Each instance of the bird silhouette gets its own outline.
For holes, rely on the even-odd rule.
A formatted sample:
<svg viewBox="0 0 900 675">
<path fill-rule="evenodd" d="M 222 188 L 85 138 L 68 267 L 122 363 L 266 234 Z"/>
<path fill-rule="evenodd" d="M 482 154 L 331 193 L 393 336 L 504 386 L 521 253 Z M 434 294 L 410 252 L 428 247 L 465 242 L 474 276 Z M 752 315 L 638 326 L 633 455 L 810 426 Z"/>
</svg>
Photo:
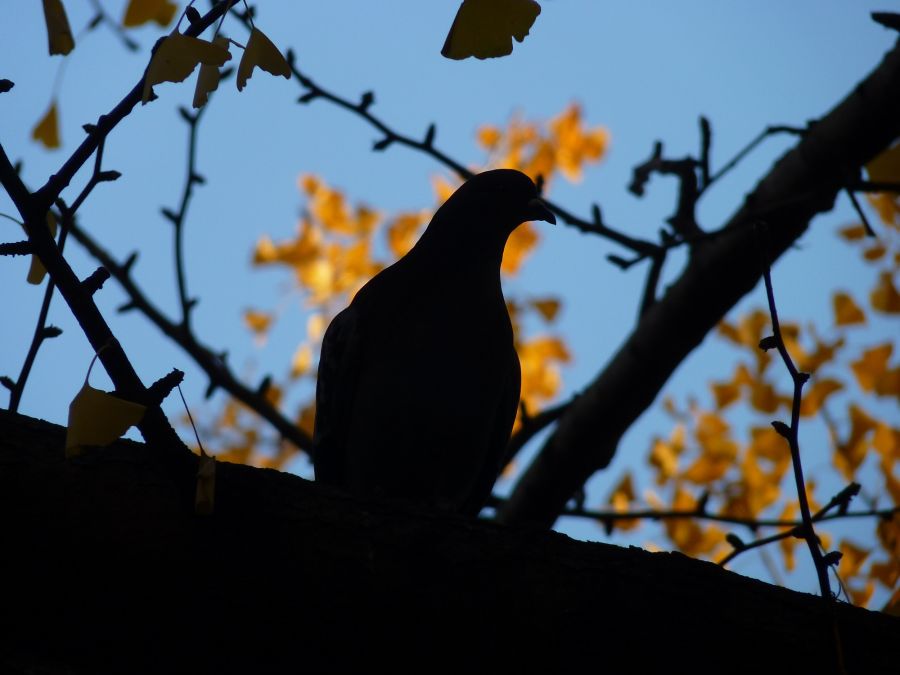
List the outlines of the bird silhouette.
<svg viewBox="0 0 900 675">
<path fill-rule="evenodd" d="M 520 399 L 521 372 L 500 280 L 500 265 L 507 238 L 520 223 L 530 220 L 556 222 L 531 179 L 517 170 L 499 169 L 478 174 L 466 181 L 438 210 L 415 246 L 402 258 L 372 278 L 330 324 L 323 339 L 317 383 L 313 455 L 316 479 L 361 497 L 404 500 L 428 508 L 477 516 L 486 501 L 499 472 Z"/>
</svg>

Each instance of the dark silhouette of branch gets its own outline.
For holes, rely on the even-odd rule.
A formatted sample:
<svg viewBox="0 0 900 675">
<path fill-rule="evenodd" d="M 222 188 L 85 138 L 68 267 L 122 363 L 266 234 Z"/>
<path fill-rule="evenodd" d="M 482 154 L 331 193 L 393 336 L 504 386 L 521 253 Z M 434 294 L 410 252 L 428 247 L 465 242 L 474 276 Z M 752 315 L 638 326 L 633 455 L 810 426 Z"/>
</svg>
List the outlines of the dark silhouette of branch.
<svg viewBox="0 0 900 675">
<path fill-rule="evenodd" d="M 372 91 L 363 92 L 358 101 L 351 101 L 324 88 L 298 69 L 293 49 L 287 49 L 286 57 L 293 76 L 307 91 L 299 97 L 298 102 L 305 104 L 318 99 L 327 101 L 360 117 L 381 133 L 383 137 L 372 145 L 374 151 L 383 151 L 395 143 L 426 154 L 453 171 L 464 180 L 472 177 L 472 172 L 450 156 L 435 147 L 436 126 L 430 124 L 421 140 L 399 133 L 369 110 L 376 100 Z M 631 237 L 609 227 L 597 218 L 591 221 L 580 218 L 558 205 L 548 201 L 549 209 L 566 223 L 585 233 L 597 234 L 607 238 L 645 257 L 654 253 L 658 249 L 653 243 Z M 240 19 L 249 30 L 250 26 L 249 12 L 231 12 Z"/>
<path fill-rule="evenodd" d="M 59 328 L 46 326 L 47 316 L 55 288 L 55 284 L 51 276 L 48 280 L 32 340 L 18 376 L 10 393 L 9 410 L 13 412 L 17 411 L 29 376 L 38 352 L 44 340 L 57 337 L 63 332 Z M 62 255 L 71 222 L 75 212 L 98 184 L 116 180 L 120 174 L 114 171 L 102 171 L 103 145 L 101 142 L 97 150 L 92 174 L 88 182 L 70 207 L 66 207 L 64 203 L 60 203 L 60 231 L 58 246 L 59 253 Z"/>
<path fill-rule="evenodd" d="M 821 551 L 819 541 L 814 529 L 807 496 L 799 445 L 799 425 L 803 386 L 809 380 L 809 375 L 798 370 L 788 352 L 782 336 L 771 277 L 768 251 L 769 247 L 764 245 L 760 250 L 763 263 L 763 276 L 773 333 L 761 341 L 759 347 L 765 351 L 775 347 L 791 377 L 793 384 L 791 419 L 789 426 L 780 421 L 773 421 L 772 426 L 789 444 L 802 522 L 802 526 L 799 532 L 806 541 L 815 566 L 822 596 L 828 599 L 832 598 L 828 573 L 828 565 Z M 766 239 L 766 225 L 760 225 L 759 232 L 761 241 Z"/>
<path fill-rule="evenodd" d="M 143 76 L 130 92 L 106 115 L 101 115 L 96 124 L 86 126 L 87 137 L 57 172 L 34 194 L 26 188 L 0 144 L 0 182 L 7 191 L 21 216 L 31 245 L 66 301 L 121 396 L 132 401 L 150 404 L 138 427 L 145 439 L 159 449 L 179 467 L 188 468 L 192 463 L 189 451 L 172 428 L 159 406 L 149 401 L 147 391 L 122 347 L 116 339 L 92 298 L 63 257 L 46 227 L 46 215 L 52 205 L 71 181 L 75 174 L 98 149 L 112 129 L 128 115 L 142 96 Z M 223 0 L 188 28 L 186 35 L 197 35 L 234 4 L 235 0 Z M 77 199 L 73 211 L 81 204 Z"/>
<path fill-rule="evenodd" d="M 73 238 L 109 271 L 129 297 L 129 301 L 119 311 L 138 310 L 169 338 L 184 349 L 211 380 L 206 395 L 211 395 L 217 388 L 221 388 L 246 405 L 275 427 L 284 438 L 301 450 L 310 451 L 312 439 L 303 431 L 279 412 L 264 396 L 265 392 L 258 389 L 254 390 L 241 383 L 228 367 L 225 353 L 215 351 L 200 342 L 189 328 L 182 322 L 172 321 L 147 297 L 131 276 L 131 270 L 137 258 L 137 253 L 132 253 L 126 261 L 120 264 L 98 243 L 75 222 L 70 228 Z"/>
<path fill-rule="evenodd" d="M 810 517 L 812 523 L 849 518 L 860 518 L 869 517 L 890 518 L 895 514 L 900 512 L 900 507 L 895 507 L 888 509 L 874 509 L 852 512 L 847 511 L 850 501 L 860 490 L 859 484 L 852 483 L 834 497 L 823 507 Z M 740 554 L 790 537 L 804 538 L 803 533 L 806 525 L 801 521 L 773 525 L 791 527 L 791 529 L 746 543 L 733 539 L 728 539 L 735 549 L 718 562 L 719 566 L 725 566 Z M 828 513 L 835 508 L 839 508 L 837 513 Z"/>
<path fill-rule="evenodd" d="M 800 136 L 806 133 L 806 129 L 782 125 L 775 125 L 767 127 L 763 130 L 755 137 L 730 160 L 716 172 L 710 176 L 708 181 L 704 183 L 703 188 L 704 191 L 727 174 L 734 168 L 761 143 L 769 137 L 778 134 L 789 134 Z"/>
<path fill-rule="evenodd" d="M 756 257 L 748 254 L 756 246 L 751 224 L 763 219 L 769 223 L 772 261 L 788 250 L 805 231 L 814 215 L 831 209 L 837 194 L 846 184 L 847 169 L 862 166 L 891 143 L 900 133 L 900 47 L 895 46 L 878 66 L 836 107 L 817 121 L 750 191 L 744 203 L 715 236 L 710 236 L 692 246 L 689 261 L 680 276 L 652 306 L 596 378 L 583 389 L 582 396 L 567 409 L 497 515 L 502 522 L 551 526 L 572 496 L 596 471 L 606 467 L 614 456 L 623 434 L 655 399 L 673 371 L 727 312 L 760 281 L 760 270 Z"/>
<path fill-rule="evenodd" d="M 193 191 L 194 186 L 205 182 L 204 178 L 196 172 L 196 145 L 198 124 L 205 107 L 199 109 L 196 113 L 192 113 L 182 106 L 179 111 L 182 118 L 187 124 L 189 129 L 186 178 L 178 211 L 175 213 L 163 207 L 162 214 L 172 223 L 174 230 L 174 254 L 179 303 L 181 307 L 181 320 L 186 329 L 190 331 L 190 322 L 191 312 L 196 303 L 196 299 L 189 299 L 187 292 L 183 248 L 184 228 L 189 204 Z"/>
</svg>

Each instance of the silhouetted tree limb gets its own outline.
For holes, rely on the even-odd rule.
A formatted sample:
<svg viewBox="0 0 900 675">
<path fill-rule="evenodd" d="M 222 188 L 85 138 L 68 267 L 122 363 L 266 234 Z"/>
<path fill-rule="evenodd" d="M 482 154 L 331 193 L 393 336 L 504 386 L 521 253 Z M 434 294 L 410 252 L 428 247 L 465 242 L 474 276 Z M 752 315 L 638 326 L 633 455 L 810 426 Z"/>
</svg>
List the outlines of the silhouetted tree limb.
<svg viewBox="0 0 900 675">
<path fill-rule="evenodd" d="M 605 368 L 568 409 L 498 514 L 502 522 L 529 523 L 549 527 L 563 511 L 566 503 L 594 472 L 609 465 L 623 434 L 656 397 L 674 370 L 738 300 L 753 289 L 761 275 L 754 254 L 754 233 L 747 225 L 763 219 L 769 224 L 772 260 L 776 259 L 804 233 L 815 215 L 830 209 L 839 191 L 845 186 L 848 172 L 859 168 L 890 144 L 900 133 L 900 48 L 895 47 L 875 70 L 858 85 L 849 96 L 815 124 L 801 140 L 774 165 L 716 237 L 701 240 L 692 245 L 690 260 L 682 275 L 648 311 Z"/>
<path fill-rule="evenodd" d="M 833 617 L 818 597 L 775 587 L 681 555 L 576 541 L 558 534 L 414 511 L 386 503 L 357 501 L 289 474 L 220 462 L 215 515 L 199 519 L 181 505 L 157 451 L 125 440 L 72 461 L 63 459 L 64 428 L 0 410 L 0 516 L 8 555 L 0 556 L 0 574 L 9 579 L 0 608 L 0 668 L 7 672 L 168 672 L 174 669 L 196 672 L 356 672 L 388 669 L 393 672 L 464 672 L 474 664 L 495 672 L 576 672 L 602 652 L 617 672 L 758 673 L 775 668 L 788 672 L 836 672 L 830 645 L 836 628 L 843 644 L 847 672 L 877 675 L 896 672 L 897 618 L 835 602 Z"/>
</svg>

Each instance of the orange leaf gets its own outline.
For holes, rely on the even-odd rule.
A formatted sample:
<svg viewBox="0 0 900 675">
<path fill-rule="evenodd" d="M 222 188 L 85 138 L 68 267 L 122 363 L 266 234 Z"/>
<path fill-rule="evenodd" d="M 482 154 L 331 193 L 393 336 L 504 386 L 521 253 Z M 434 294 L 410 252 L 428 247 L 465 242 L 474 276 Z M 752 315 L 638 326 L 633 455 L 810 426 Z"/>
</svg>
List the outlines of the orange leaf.
<svg viewBox="0 0 900 675">
<path fill-rule="evenodd" d="M 870 550 L 861 548 L 846 540 L 842 540 L 839 546 L 839 550 L 843 554 L 838 567 L 838 574 L 845 580 L 856 576 L 870 553 Z"/>
<path fill-rule="evenodd" d="M 835 318 L 835 323 L 839 326 L 865 323 L 866 318 L 864 313 L 849 294 L 839 291 L 834 293 L 833 298 L 833 307 Z"/>
<path fill-rule="evenodd" d="M 843 389 L 843 384 L 835 379 L 824 378 L 815 382 L 805 393 L 802 399 L 800 413 L 804 416 L 810 416 L 816 414 L 827 399 L 832 394 Z"/>
<path fill-rule="evenodd" d="M 893 347 L 892 343 L 888 342 L 879 346 L 866 350 L 859 359 L 850 364 L 859 385 L 865 391 L 871 391 L 875 390 L 879 381 L 886 374 L 888 362 L 892 353 Z"/>
<path fill-rule="evenodd" d="M 538 232 L 531 222 L 526 222 L 514 230 L 508 239 L 505 247 L 501 264 L 501 271 L 508 275 L 515 275 L 519 270 L 525 259 L 538 243 L 540 239 Z"/>
<path fill-rule="evenodd" d="M 65 10 L 61 0 L 43 0 L 43 8 L 48 37 L 49 55 L 66 55 L 72 51 L 75 45 Z"/>
<path fill-rule="evenodd" d="M 711 386 L 716 402 L 716 406 L 717 410 L 722 410 L 740 398 L 740 387 L 733 383 L 712 383 Z"/>
<path fill-rule="evenodd" d="M 510 54 L 513 48 L 512 39 L 522 42 L 542 9 L 535 0 L 463 0 L 440 53 L 447 58 L 458 60 L 474 56 L 479 59 L 504 56 Z"/>
<path fill-rule="evenodd" d="M 36 140 L 43 144 L 46 149 L 55 149 L 61 146 L 58 117 L 58 111 L 55 99 L 47 111 L 32 131 L 32 139 Z"/>
<path fill-rule="evenodd" d="M 398 258 L 406 254 L 414 245 L 417 240 L 421 228 L 427 219 L 427 215 L 422 212 L 416 213 L 415 212 L 399 214 L 387 228 L 388 245 L 393 255 Z"/>
<path fill-rule="evenodd" d="M 885 313 L 892 314 L 896 314 L 900 313 L 900 295 L 894 285 L 891 272 L 882 272 L 879 277 L 879 281 L 876 287 L 870 294 L 870 301 L 873 308 Z"/>
<path fill-rule="evenodd" d="M 263 32 L 256 28 L 253 28 L 238 68 L 237 79 L 237 87 L 240 92 L 245 87 L 247 80 L 252 77 L 253 70 L 257 66 L 273 75 L 289 78 L 291 73 L 289 65 L 282 54 Z"/>
<path fill-rule="evenodd" d="M 841 237 L 848 241 L 863 240 L 867 235 L 864 225 L 860 224 L 854 224 L 841 228 L 838 233 Z"/>
<path fill-rule="evenodd" d="M 557 298 L 544 298 L 542 299 L 532 300 L 529 304 L 535 309 L 536 309 L 545 321 L 550 322 L 554 321 L 559 311 L 561 303 Z"/>
<path fill-rule="evenodd" d="M 272 322 L 273 318 L 271 314 L 254 310 L 246 310 L 243 317 L 245 322 L 252 332 L 258 335 L 261 335 L 267 332 Z"/>
<path fill-rule="evenodd" d="M 169 0 L 130 0 L 126 8 L 122 24 L 125 27 L 135 27 L 153 21 L 159 25 L 165 27 L 172 21 L 177 10 L 177 5 Z"/>
<path fill-rule="evenodd" d="M 311 346 L 307 343 L 303 343 L 297 349 L 293 357 L 291 365 L 291 377 L 297 378 L 306 374 L 309 372 L 312 364 L 312 351 Z"/>
</svg>

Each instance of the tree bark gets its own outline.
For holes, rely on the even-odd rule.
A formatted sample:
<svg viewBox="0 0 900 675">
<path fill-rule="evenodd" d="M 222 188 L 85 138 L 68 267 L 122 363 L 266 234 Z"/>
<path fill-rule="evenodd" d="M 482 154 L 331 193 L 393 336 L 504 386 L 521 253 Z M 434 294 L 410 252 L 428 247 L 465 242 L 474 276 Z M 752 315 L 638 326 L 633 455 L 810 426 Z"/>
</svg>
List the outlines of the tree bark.
<svg viewBox="0 0 900 675">
<path fill-rule="evenodd" d="M 188 672 L 564 672 L 594 668 L 614 672 L 838 672 L 834 635 L 838 635 L 846 673 L 894 673 L 900 619 L 768 585 L 684 556 L 574 541 L 555 533 L 410 511 L 390 504 L 362 503 L 286 473 L 218 463 L 215 513 L 196 517 L 168 463 L 146 446 L 125 440 L 70 461 L 63 458 L 63 428 L 0 410 L 0 520 L 4 544 L 0 567 L 4 588 L 0 612 L 0 671 L 17 673 Z"/>
<path fill-rule="evenodd" d="M 503 522 L 551 527 L 571 496 L 579 490 L 593 473 L 608 466 L 624 433 L 653 401 L 676 368 L 742 297 L 751 291 L 762 277 L 761 260 L 776 261 L 806 230 L 815 215 L 831 209 L 839 190 L 860 176 L 860 168 L 900 135 L 900 46 L 895 46 L 877 67 L 840 104 L 811 126 L 800 142 L 777 161 L 715 238 L 702 240 L 692 245 L 689 261 L 682 275 L 641 318 L 633 332 L 599 375 L 569 407 L 497 516 Z M 765 222 L 765 251 L 753 224 Z"/>
</svg>

